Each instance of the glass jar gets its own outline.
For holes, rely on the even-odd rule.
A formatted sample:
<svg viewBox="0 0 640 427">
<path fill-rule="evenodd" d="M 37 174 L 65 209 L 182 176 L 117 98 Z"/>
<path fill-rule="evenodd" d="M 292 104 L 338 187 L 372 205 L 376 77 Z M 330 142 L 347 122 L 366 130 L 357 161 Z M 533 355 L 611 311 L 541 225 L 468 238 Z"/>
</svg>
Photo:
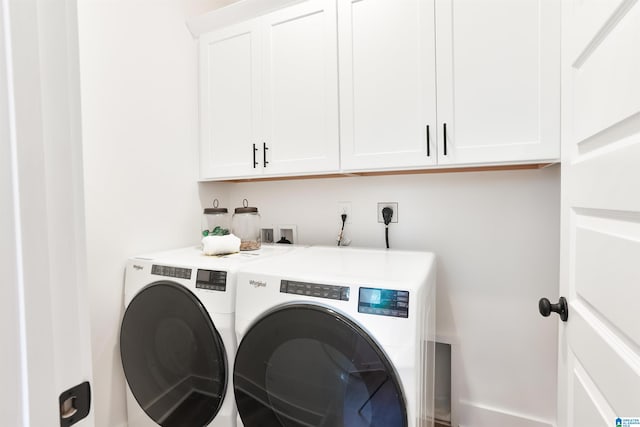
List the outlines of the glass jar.
<svg viewBox="0 0 640 427">
<path fill-rule="evenodd" d="M 261 248 L 261 243 L 260 216 L 256 207 L 249 207 L 247 199 L 243 199 L 243 207 L 236 208 L 232 218 L 232 231 L 234 235 L 241 239 L 240 251 L 244 251 L 255 250 Z"/>
<path fill-rule="evenodd" d="M 230 234 L 230 220 L 227 208 L 218 208 L 218 199 L 215 199 L 213 203 L 214 208 L 204 208 L 201 227 L 203 236 L 214 235 L 223 235 Z"/>
</svg>

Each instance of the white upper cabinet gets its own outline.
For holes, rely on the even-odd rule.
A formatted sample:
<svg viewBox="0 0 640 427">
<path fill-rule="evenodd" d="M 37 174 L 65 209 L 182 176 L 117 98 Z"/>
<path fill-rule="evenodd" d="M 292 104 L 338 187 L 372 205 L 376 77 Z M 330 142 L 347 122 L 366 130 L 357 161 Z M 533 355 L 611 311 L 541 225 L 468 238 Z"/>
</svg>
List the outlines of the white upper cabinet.
<svg viewBox="0 0 640 427">
<path fill-rule="evenodd" d="M 338 20 L 340 64 L 341 148 L 342 168 L 346 171 L 371 170 L 414 169 L 436 165 L 481 165 L 554 161 L 559 159 L 559 95 L 560 3 L 554 0 L 434 0 L 367 0 L 339 0 Z"/>
<path fill-rule="evenodd" d="M 217 178 L 235 176 L 248 176 L 256 173 L 258 161 L 262 151 L 260 127 L 261 115 L 260 68 L 260 27 L 257 19 L 204 35 L 200 38 L 200 169 L 201 178 Z"/>
<path fill-rule="evenodd" d="M 296 175 L 339 171 L 339 146 L 336 18 L 335 1 L 311 0 L 214 32 L 203 35 L 200 40 L 201 80 L 201 179 Z"/>
<path fill-rule="evenodd" d="M 434 0 L 338 0 L 338 27 L 340 64 L 341 164 L 343 169 L 352 171 L 430 166 L 436 163 L 436 109 Z"/>
<path fill-rule="evenodd" d="M 438 136 L 438 164 L 453 164 L 511 163 L 558 160 L 560 153 L 560 2 L 556 0 L 436 0 L 436 37 Z"/>
<path fill-rule="evenodd" d="M 263 106 L 262 127 L 264 141 L 267 145 L 265 174 L 290 174 L 297 173 L 336 172 L 339 168 L 338 68 L 335 0 L 312 0 L 265 16 L 262 20 L 263 50 L 263 71 L 262 82 Z"/>
<path fill-rule="evenodd" d="M 278 9 L 258 17 L 249 13 L 260 4 L 260 14 L 267 10 L 266 3 L 237 3 L 210 14 L 202 22 L 225 22 L 225 27 L 200 36 L 201 152 L 201 179 L 224 179 L 354 172 L 404 170 L 440 167 L 545 163 L 559 160 L 560 106 L 560 2 L 553 0 L 311 0 L 305 1 L 269 0 Z M 235 16 L 235 24 L 228 23 Z"/>
</svg>

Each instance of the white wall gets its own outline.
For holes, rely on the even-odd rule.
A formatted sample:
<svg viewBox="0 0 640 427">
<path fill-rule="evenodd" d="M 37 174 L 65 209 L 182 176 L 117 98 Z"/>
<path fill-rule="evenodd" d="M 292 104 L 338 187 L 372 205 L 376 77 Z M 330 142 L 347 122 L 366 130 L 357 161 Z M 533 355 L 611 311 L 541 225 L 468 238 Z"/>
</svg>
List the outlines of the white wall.
<svg viewBox="0 0 640 427">
<path fill-rule="evenodd" d="M 384 248 L 384 226 L 377 223 L 376 202 L 398 201 L 398 223 L 390 226 L 390 243 L 392 248 L 434 251 L 438 256 L 437 332 L 441 338 L 453 344 L 454 391 L 459 397 L 453 402 L 458 424 L 466 426 L 491 427 L 502 425 L 529 427 L 550 425 L 555 420 L 556 390 L 556 322 L 545 321 L 537 312 L 537 301 L 541 296 L 557 297 L 558 288 L 559 249 L 559 166 L 539 170 L 343 178 L 227 184 L 200 183 L 200 198 L 206 206 L 216 196 L 231 209 L 240 206 L 243 198 L 259 208 L 263 225 L 296 224 L 300 243 L 333 245 L 339 230 L 338 201 L 352 201 L 352 219 L 345 229 L 353 245 Z"/>
<path fill-rule="evenodd" d="M 94 379 L 93 385 L 96 426 L 112 427 L 126 425 L 125 387 L 118 346 L 120 322 L 122 315 L 124 260 L 133 255 L 192 244 L 198 241 L 200 210 L 197 184 L 197 47 L 185 25 L 185 18 L 208 9 L 210 1 L 148 0 L 119 0 L 105 1 L 89 0 L 79 2 L 80 47 L 88 257 Z"/>
</svg>

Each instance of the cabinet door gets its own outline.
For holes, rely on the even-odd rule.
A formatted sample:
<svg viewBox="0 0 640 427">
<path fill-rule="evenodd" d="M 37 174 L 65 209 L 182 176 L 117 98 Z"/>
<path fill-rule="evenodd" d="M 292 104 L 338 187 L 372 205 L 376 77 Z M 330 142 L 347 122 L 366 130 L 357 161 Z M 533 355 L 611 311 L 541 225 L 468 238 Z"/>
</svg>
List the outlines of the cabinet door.
<svg viewBox="0 0 640 427">
<path fill-rule="evenodd" d="M 434 12 L 433 0 L 340 0 L 338 15 L 340 63 L 341 135 L 341 157 L 343 170 L 394 169 L 417 167 L 435 164 L 436 158 L 435 130 L 436 126 Z"/>
<path fill-rule="evenodd" d="M 336 16 L 335 0 L 311 0 L 267 15 L 262 18 L 263 35 L 263 141 L 268 149 L 264 153 L 266 162 L 264 174 L 279 175 L 337 171 L 339 167 L 338 96 L 337 67 Z"/>
<path fill-rule="evenodd" d="M 454 164 L 547 161 L 559 159 L 559 103 L 560 3 L 555 0 L 492 0 L 488 1 L 466 0 L 436 0 L 437 79 L 439 136 L 438 160 L 440 164 Z M 446 141 L 443 130 L 446 124 Z"/>
<path fill-rule="evenodd" d="M 254 143 L 256 148 L 261 147 L 260 130 L 261 101 L 260 96 L 260 26 L 258 20 L 253 20 L 204 35 L 200 39 L 200 171 L 202 179 L 248 176 L 261 173 L 260 163 L 254 165 L 254 154 L 257 163 L 260 159 L 261 151 L 254 152 Z"/>
</svg>

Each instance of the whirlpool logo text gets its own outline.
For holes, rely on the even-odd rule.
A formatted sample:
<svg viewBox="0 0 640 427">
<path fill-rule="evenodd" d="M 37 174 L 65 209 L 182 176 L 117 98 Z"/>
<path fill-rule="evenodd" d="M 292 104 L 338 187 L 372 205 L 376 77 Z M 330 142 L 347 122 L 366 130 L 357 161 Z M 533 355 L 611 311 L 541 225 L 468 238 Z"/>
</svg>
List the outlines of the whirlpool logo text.
<svg viewBox="0 0 640 427">
<path fill-rule="evenodd" d="M 249 283 L 251 285 L 255 288 L 264 287 L 268 286 L 267 285 L 266 281 L 254 280 L 250 280 Z"/>
</svg>

